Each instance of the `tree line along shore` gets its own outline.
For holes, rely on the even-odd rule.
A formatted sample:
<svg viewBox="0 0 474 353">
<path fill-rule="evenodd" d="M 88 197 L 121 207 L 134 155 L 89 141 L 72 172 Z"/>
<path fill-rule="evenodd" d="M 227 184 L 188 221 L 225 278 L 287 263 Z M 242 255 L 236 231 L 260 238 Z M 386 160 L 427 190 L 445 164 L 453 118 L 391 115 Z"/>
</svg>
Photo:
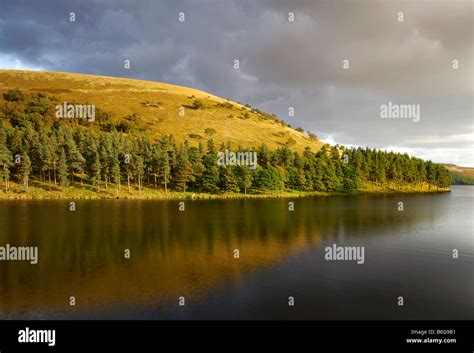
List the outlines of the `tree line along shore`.
<svg viewBox="0 0 474 353">
<path fill-rule="evenodd" d="M 166 135 L 153 139 L 145 135 L 131 134 L 103 119 L 92 128 L 86 119 L 58 119 L 53 117 L 55 98 L 41 93 L 23 93 L 17 90 L 5 93 L 0 101 L 0 177 L 2 189 L 0 198 L 124 198 L 241 197 L 297 196 L 378 192 L 431 192 L 447 190 L 451 182 L 449 173 L 444 166 L 402 154 L 367 148 L 353 148 L 325 145 L 316 153 L 307 148 L 300 154 L 287 145 L 271 150 L 263 144 L 250 148 L 233 145 L 229 143 L 216 146 L 211 137 L 207 142 L 196 145 L 189 141 L 176 142 L 172 135 Z M 244 164 L 222 165 L 218 163 L 219 152 L 227 151 L 256 153 L 257 163 L 255 168 Z"/>
</svg>

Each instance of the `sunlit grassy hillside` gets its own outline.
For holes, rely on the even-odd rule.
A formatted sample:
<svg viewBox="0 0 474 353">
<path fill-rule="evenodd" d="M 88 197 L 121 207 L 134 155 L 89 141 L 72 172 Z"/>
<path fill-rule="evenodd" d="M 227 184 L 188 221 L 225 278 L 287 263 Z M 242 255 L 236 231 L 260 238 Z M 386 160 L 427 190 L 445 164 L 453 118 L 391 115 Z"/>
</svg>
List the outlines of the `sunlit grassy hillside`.
<svg viewBox="0 0 474 353">
<path fill-rule="evenodd" d="M 299 153 L 309 146 L 315 153 L 323 145 L 320 141 L 290 127 L 284 122 L 269 114 L 257 111 L 237 103 L 195 89 L 161 83 L 128 79 L 65 73 L 10 70 L 0 70 L 0 95 L 8 90 L 17 88 L 26 92 L 39 92 L 53 95 L 60 102 L 83 104 L 93 104 L 102 111 L 109 114 L 111 122 L 125 121 L 132 126 L 131 133 L 145 135 L 152 138 L 171 134 L 178 142 L 186 140 L 195 145 L 212 137 L 216 144 L 231 142 L 233 146 L 254 147 L 265 143 L 271 150 L 286 145 Z"/>
<path fill-rule="evenodd" d="M 452 164 L 444 164 L 444 165 L 451 175 L 453 184 L 461 184 L 474 185 L 474 168 L 464 167 Z"/>
</svg>

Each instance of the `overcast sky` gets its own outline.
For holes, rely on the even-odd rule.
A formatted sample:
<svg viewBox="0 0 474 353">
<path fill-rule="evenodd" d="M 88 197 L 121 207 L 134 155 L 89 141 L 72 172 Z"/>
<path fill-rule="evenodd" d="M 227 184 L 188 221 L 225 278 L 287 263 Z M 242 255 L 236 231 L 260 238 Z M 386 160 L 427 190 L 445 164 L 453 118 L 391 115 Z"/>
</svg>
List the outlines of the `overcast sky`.
<svg viewBox="0 0 474 353">
<path fill-rule="evenodd" d="M 294 126 L 301 126 L 330 143 L 391 149 L 438 162 L 447 162 L 474 167 L 473 80 L 473 1 L 359 1 L 195 0 L 191 1 L 49 0 L 36 1 L 0 0 L 0 68 L 15 68 L 15 60 L 21 60 L 21 68 L 126 77 L 165 82 L 197 88 L 274 113 Z M 380 106 L 388 103 L 420 105 L 420 122 L 413 119 L 381 119 Z M 131 60 L 131 70 L 125 70 L 123 62 Z M 288 107 L 295 107 L 295 116 L 288 116 Z M 178 21 L 180 11 L 185 14 L 185 22 Z M 239 70 L 234 69 L 235 59 L 241 61 Z M 349 69 L 343 69 L 343 60 L 349 60 Z M 71 11 L 75 13 L 75 22 L 69 21 Z M 453 69 L 453 60 L 458 60 L 458 69 Z M 294 13 L 294 21 L 289 21 L 289 12 Z"/>
</svg>

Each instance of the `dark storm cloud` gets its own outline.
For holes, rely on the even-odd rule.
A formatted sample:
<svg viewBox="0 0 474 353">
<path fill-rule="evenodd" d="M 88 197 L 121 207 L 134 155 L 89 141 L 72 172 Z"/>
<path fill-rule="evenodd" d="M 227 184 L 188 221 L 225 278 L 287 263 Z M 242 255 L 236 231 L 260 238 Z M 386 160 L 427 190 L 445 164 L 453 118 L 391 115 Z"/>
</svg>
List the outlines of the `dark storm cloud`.
<svg viewBox="0 0 474 353">
<path fill-rule="evenodd" d="M 397 149 L 440 161 L 456 161 L 464 165 L 473 164 L 472 58 L 472 3 L 431 1 L 408 2 L 386 1 L 245 1 L 217 0 L 195 1 L 0 1 L 0 66 L 13 67 L 14 59 L 20 59 L 25 66 L 50 70 L 139 78 L 191 86 L 277 113 L 280 117 L 339 143 Z M 421 122 L 380 119 L 379 106 L 389 101 L 401 104 L 419 104 L 421 108 Z M 132 67 L 129 71 L 123 69 L 124 59 L 131 59 Z M 76 12 L 76 23 L 68 23 L 70 11 Z M 450 65 L 453 59 L 459 60 L 459 69 L 454 71 Z M 341 67 L 344 59 L 349 59 L 350 67 L 347 71 Z M 289 106 L 295 107 L 296 117 L 288 117 Z M 237 71 L 232 66 L 235 59 L 240 60 L 241 69 Z M 178 14 L 182 10 L 187 21 L 178 23 Z M 288 12 L 295 13 L 295 22 L 288 22 Z M 404 13 L 404 22 L 397 22 L 397 13 Z"/>
</svg>

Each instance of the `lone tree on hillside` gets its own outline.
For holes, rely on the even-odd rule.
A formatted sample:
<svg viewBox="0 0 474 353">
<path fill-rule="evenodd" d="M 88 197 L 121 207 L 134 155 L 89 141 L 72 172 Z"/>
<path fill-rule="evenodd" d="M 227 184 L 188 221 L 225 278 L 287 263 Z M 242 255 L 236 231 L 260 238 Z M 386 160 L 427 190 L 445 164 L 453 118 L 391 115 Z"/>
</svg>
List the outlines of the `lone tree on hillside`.
<svg viewBox="0 0 474 353">
<path fill-rule="evenodd" d="M 198 109 L 202 109 L 204 106 L 202 102 L 198 100 L 194 100 L 192 106 L 192 108 L 198 110 Z"/>
<path fill-rule="evenodd" d="M 24 96 L 22 92 L 17 88 L 18 89 L 14 89 L 10 90 L 3 94 L 3 98 L 7 101 L 16 102 L 24 99 Z"/>
<path fill-rule="evenodd" d="M 212 137 L 216 132 L 216 130 L 212 128 L 206 128 L 204 131 L 204 132 L 207 136 Z"/>
</svg>

